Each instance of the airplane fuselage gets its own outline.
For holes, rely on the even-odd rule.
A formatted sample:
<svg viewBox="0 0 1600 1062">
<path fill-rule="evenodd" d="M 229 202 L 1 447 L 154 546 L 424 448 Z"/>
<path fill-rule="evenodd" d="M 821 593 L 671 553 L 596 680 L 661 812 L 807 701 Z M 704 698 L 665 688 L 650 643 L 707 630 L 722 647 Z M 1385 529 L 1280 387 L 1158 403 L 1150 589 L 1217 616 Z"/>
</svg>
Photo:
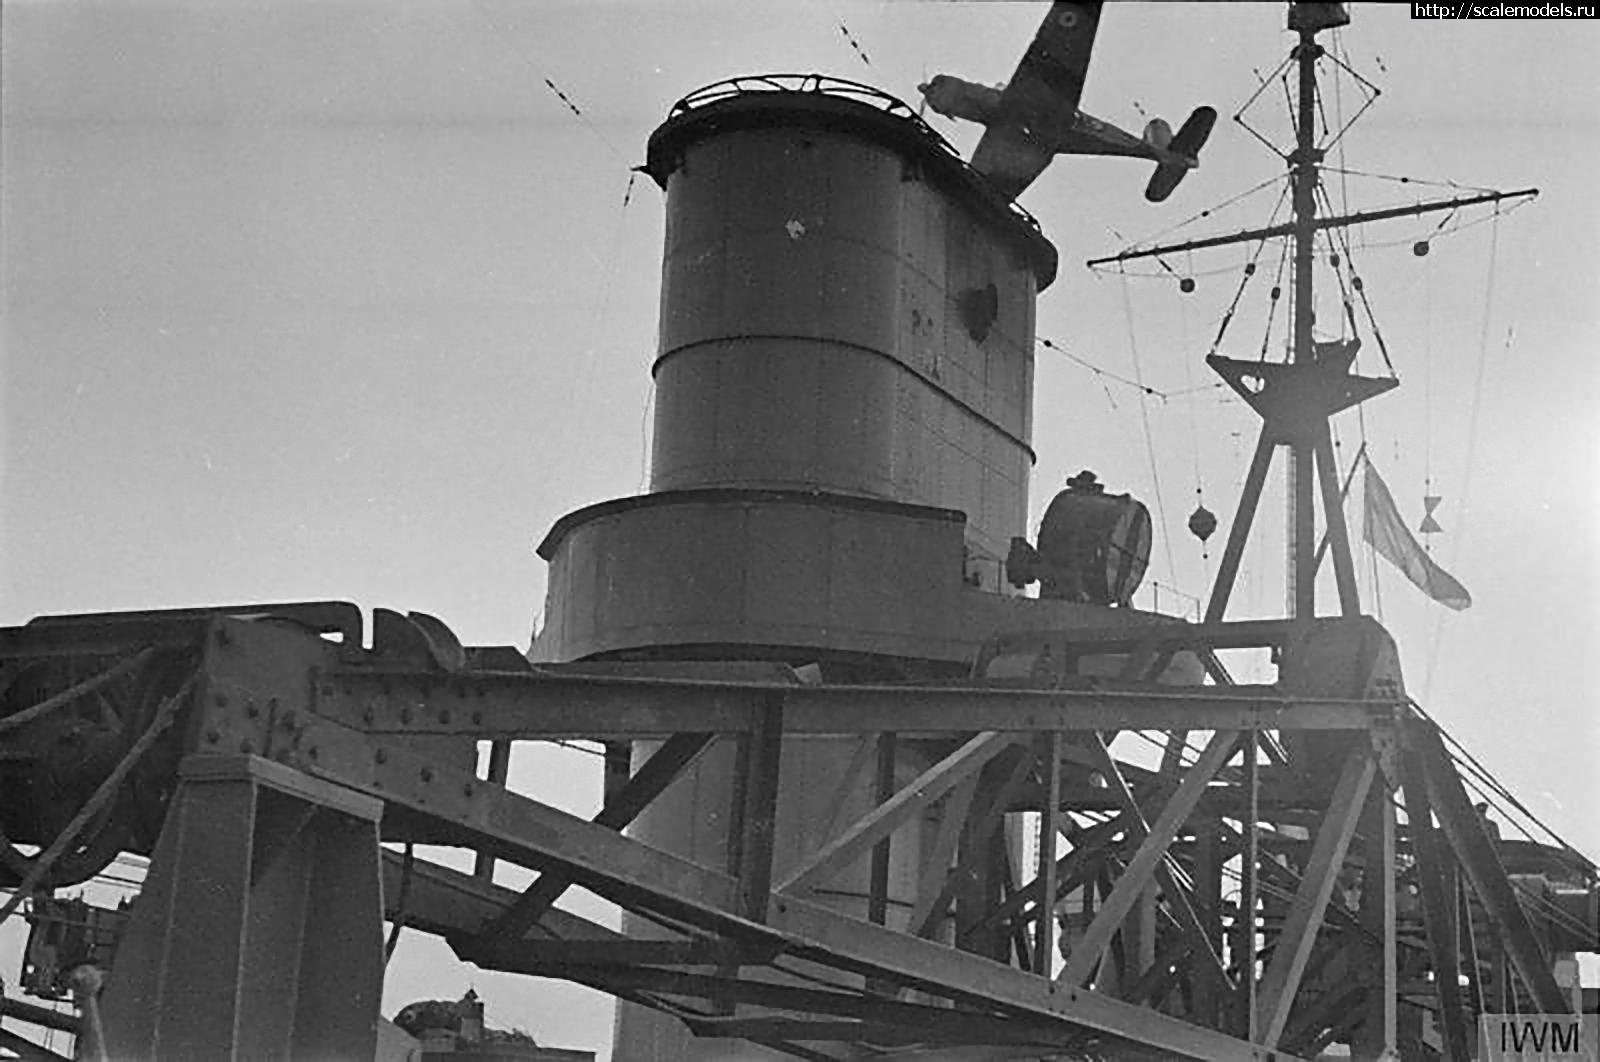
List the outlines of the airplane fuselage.
<svg viewBox="0 0 1600 1062">
<path fill-rule="evenodd" d="M 987 127 L 999 115 L 1002 89 L 971 82 L 949 75 L 940 74 L 919 87 L 929 106 L 936 112 L 949 118 L 974 122 Z"/>
<path fill-rule="evenodd" d="M 931 109 L 943 116 L 985 125 L 1012 124 L 1056 153 L 1120 155 L 1165 161 L 1168 154 L 1161 147 L 1080 110 L 1051 114 L 1007 114 L 1001 106 L 1002 88 L 973 83 L 951 75 L 939 74 L 919 88 Z"/>
<path fill-rule="evenodd" d="M 1079 108 L 1102 4 L 1096 0 L 1054 0 L 1008 84 L 992 87 L 941 74 L 918 86 L 928 105 L 943 116 L 979 123 L 986 128 L 971 156 L 971 166 L 1001 195 L 1012 202 L 1060 154 L 1129 156 L 1154 161 L 1157 167 L 1144 192 L 1150 202 L 1162 202 L 1198 162 L 1198 154 L 1214 126 L 1217 112 L 1211 107 L 1197 107 L 1176 133 L 1164 120 L 1152 119 L 1140 137 L 1085 113 Z"/>
</svg>

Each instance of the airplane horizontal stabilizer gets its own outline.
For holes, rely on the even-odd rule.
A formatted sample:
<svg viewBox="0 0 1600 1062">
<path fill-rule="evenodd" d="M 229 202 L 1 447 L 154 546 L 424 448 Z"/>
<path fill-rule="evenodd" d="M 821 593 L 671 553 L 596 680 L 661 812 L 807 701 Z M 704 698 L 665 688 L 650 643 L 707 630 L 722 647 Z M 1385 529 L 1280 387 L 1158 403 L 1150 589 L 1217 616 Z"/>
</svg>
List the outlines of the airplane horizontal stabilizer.
<svg viewBox="0 0 1600 1062">
<path fill-rule="evenodd" d="M 1144 195 L 1149 202 L 1163 202 L 1177 186 L 1189 169 L 1198 166 L 1198 154 L 1212 131 L 1217 115 L 1214 108 L 1203 106 L 1196 109 L 1166 146 L 1166 151 L 1173 160 L 1160 162 L 1147 187 Z"/>
</svg>

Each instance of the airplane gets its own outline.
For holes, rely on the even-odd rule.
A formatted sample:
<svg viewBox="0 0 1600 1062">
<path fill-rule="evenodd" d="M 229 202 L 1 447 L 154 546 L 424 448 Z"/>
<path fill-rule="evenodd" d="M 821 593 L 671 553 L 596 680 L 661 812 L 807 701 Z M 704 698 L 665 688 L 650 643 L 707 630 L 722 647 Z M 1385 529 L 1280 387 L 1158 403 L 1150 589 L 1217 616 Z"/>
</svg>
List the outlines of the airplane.
<svg viewBox="0 0 1600 1062">
<path fill-rule="evenodd" d="M 1058 154 L 1120 155 L 1154 160 L 1158 165 L 1144 192 L 1151 203 L 1165 200 L 1189 170 L 1198 167 L 1198 154 L 1213 128 L 1217 112 L 1209 106 L 1197 107 L 1175 136 L 1167 122 L 1153 118 L 1140 138 L 1078 109 L 1102 3 L 1056 0 L 1007 85 L 992 87 L 941 74 L 918 86 L 928 105 L 939 114 L 982 124 L 987 128 L 970 162 L 1008 200 L 1014 200 Z"/>
</svg>

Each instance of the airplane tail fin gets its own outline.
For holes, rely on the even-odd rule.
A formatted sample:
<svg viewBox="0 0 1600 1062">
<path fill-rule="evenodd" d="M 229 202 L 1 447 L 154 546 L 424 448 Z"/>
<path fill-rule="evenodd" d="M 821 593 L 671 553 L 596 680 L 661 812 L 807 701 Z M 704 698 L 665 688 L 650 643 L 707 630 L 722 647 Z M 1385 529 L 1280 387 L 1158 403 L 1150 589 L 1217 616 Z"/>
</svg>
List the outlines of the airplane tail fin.
<svg viewBox="0 0 1600 1062">
<path fill-rule="evenodd" d="M 1159 163 L 1146 188 L 1145 196 L 1148 201 L 1161 202 L 1167 198 L 1190 169 L 1198 166 L 1198 154 L 1212 131 L 1217 115 L 1213 107 L 1203 106 L 1196 109 L 1164 147 L 1171 160 Z M 1146 138 L 1148 143 L 1150 131 L 1147 127 Z"/>
</svg>

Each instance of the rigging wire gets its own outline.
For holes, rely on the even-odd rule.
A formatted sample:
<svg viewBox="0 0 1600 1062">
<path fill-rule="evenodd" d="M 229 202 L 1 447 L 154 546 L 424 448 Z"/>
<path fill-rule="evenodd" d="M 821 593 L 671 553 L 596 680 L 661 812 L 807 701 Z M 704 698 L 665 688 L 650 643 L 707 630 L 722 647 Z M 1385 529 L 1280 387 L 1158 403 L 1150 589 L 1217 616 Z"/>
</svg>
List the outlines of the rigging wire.
<svg viewBox="0 0 1600 1062">
<path fill-rule="evenodd" d="M 581 744 L 577 741 L 566 739 L 550 739 L 547 743 L 602 758 L 606 755 L 604 750 L 590 747 L 586 744 Z"/>
<path fill-rule="evenodd" d="M 1384 618 L 1382 599 L 1382 586 L 1379 576 L 1378 555 L 1366 533 L 1366 525 L 1367 513 L 1365 499 L 1365 490 L 1367 470 L 1363 468 L 1362 510 L 1362 540 L 1365 547 L 1364 551 L 1368 564 L 1368 571 L 1374 615 L 1381 623 Z M 1361 445 L 1361 458 L 1364 462 L 1368 460 L 1366 456 L 1369 452 L 1370 441 L 1365 414 L 1365 403 L 1358 403 L 1355 408 Z"/>
<path fill-rule="evenodd" d="M 605 134 L 560 87 L 540 70 L 527 55 L 512 45 L 510 35 L 504 32 L 490 15 L 485 5 L 479 0 L 473 0 L 472 7 L 491 30 L 491 35 L 504 46 L 506 50 L 546 86 L 549 91 L 600 140 L 615 158 L 625 166 L 629 165 L 625 156 Z"/>
<path fill-rule="evenodd" d="M 1204 480 L 1200 455 L 1201 451 L 1198 418 L 1195 405 L 1191 403 L 1187 409 L 1196 501 L 1196 516 L 1204 509 Z M 1187 392 L 1194 390 L 1193 359 L 1186 353 L 1191 349 L 1189 325 L 1186 300 L 1179 299 L 1180 338 L 1181 348 L 1185 353 L 1182 359 Z M 1209 551 L 1206 538 L 1199 538 L 1199 544 L 1203 567 L 1203 585 L 1210 585 Z"/>
<path fill-rule="evenodd" d="M 1433 300 L 1436 272 L 1431 260 L 1423 263 L 1424 320 L 1423 341 L 1423 435 L 1424 486 L 1423 491 L 1425 500 L 1432 492 L 1433 418 L 1433 351 L 1432 346 L 1433 324 Z M 1423 534 L 1424 553 L 1431 557 L 1432 535 Z"/>
<path fill-rule="evenodd" d="M 1250 280 L 1256 272 L 1259 259 L 1266 246 L 1266 238 L 1262 237 L 1256 244 L 1242 271 L 1241 277 L 1228 308 L 1222 318 L 1208 353 L 1215 354 L 1218 350 L 1225 334 L 1233 319 L 1239 303 Z M 1287 197 L 1289 187 L 1285 182 L 1269 221 L 1275 221 Z M 1284 261 L 1280 255 L 1279 272 L 1280 277 Z"/>
<path fill-rule="evenodd" d="M 1593 867 L 1594 863 L 1566 841 L 1550 827 L 1535 815 L 1506 787 L 1476 759 L 1470 751 L 1441 726 L 1439 732 L 1450 749 L 1451 760 L 1465 771 L 1469 771 L 1493 789 L 1496 794 L 1507 802 L 1542 831 L 1554 843 L 1589 867 Z M 1407 704 L 1427 721 L 1437 723 L 1413 698 Z"/>
<path fill-rule="evenodd" d="M 1338 45 L 1341 39 L 1340 34 L 1335 33 L 1335 51 L 1326 53 L 1333 63 L 1349 74 L 1364 89 L 1369 91 L 1362 104 L 1350 118 L 1342 124 L 1331 140 L 1322 145 L 1323 150 L 1341 143 L 1345 134 L 1376 101 L 1381 91 L 1340 58 Z M 1333 81 L 1336 91 L 1340 80 L 1334 76 Z M 1320 98 L 1320 86 L 1318 92 Z"/>
<path fill-rule="evenodd" d="M 651 449 L 650 423 L 654 404 L 655 389 L 653 385 L 647 386 L 645 399 L 640 418 L 640 471 L 635 493 L 643 494 L 648 478 L 648 461 Z"/>
<path fill-rule="evenodd" d="M 1415 185 L 1481 193 L 1494 193 L 1496 189 L 1488 187 L 1464 184 L 1451 180 L 1432 180 L 1401 175 L 1392 175 L 1354 169 L 1346 167 L 1342 162 L 1339 166 L 1323 166 L 1324 173 L 1338 173 L 1342 178 L 1348 176 L 1389 181 L 1405 185 Z M 1342 161 L 1343 153 L 1342 147 L 1340 153 Z"/>
<path fill-rule="evenodd" d="M 1490 251 L 1486 275 L 1478 355 L 1469 414 L 1466 445 L 1462 465 L 1463 471 L 1456 521 L 1457 529 L 1451 544 L 1451 567 L 1455 565 L 1470 513 L 1469 501 L 1487 361 L 1496 275 L 1500 226 L 1498 222 L 1501 212 L 1496 204 L 1494 216 L 1496 222 L 1491 229 Z M 1428 649 L 1423 681 L 1424 695 L 1430 690 L 1438 654 L 1443 638 L 1444 616 L 1435 616 L 1433 634 Z"/>
<path fill-rule="evenodd" d="M 1166 532 L 1170 525 L 1167 518 L 1149 417 L 1148 402 L 1141 400 L 1140 405 L 1141 420 L 1156 502 L 1163 532 L 1162 538 L 1169 572 L 1175 579 L 1177 570 L 1173 560 L 1172 547 L 1172 536 Z M 1144 390 L 1141 362 L 1138 352 L 1132 308 L 1127 284 L 1125 279 L 1119 286 L 1127 329 L 1129 348 L 1133 361 L 1135 377 L 1139 389 Z"/>
<path fill-rule="evenodd" d="M 1294 59 L 1292 52 L 1282 60 L 1277 68 L 1270 74 L 1264 77 L 1257 70 L 1253 69 L 1259 81 L 1258 87 L 1233 116 L 1234 121 L 1281 159 L 1287 161 L 1288 156 L 1274 144 L 1246 122 L 1243 116 L 1268 87 L 1289 65 Z"/>
<path fill-rule="evenodd" d="M 621 269 L 622 258 L 621 251 L 625 236 L 628 215 L 638 171 L 630 168 L 620 206 L 601 264 L 603 271 L 599 304 L 594 319 L 601 323 L 592 333 L 601 344 L 612 338 L 600 330 L 611 331 L 607 326 L 615 323 L 609 311 Z M 591 343 L 584 352 L 582 371 L 574 379 L 569 379 L 569 395 L 587 395 L 590 391 L 600 356 L 597 344 Z"/>
<path fill-rule="evenodd" d="M 1345 171 L 1346 152 L 1342 136 L 1335 141 L 1339 163 L 1338 167 L 1341 213 L 1350 213 L 1350 201 L 1348 185 L 1348 175 Z M 1342 128 L 1349 128 L 1343 121 L 1342 79 L 1333 78 L 1333 90 L 1335 118 Z M 1344 36 L 1341 30 L 1335 29 L 1333 35 L 1334 61 L 1344 68 L 1349 69 L 1345 59 Z M 1323 171 L 1327 172 L 1328 167 L 1324 166 Z"/>
<path fill-rule="evenodd" d="M 1343 253 L 1343 257 L 1350 273 L 1350 285 L 1359 296 L 1370 327 L 1391 379 L 1398 378 L 1393 363 L 1361 276 L 1356 271 L 1347 231 L 1343 229 L 1330 230 Z M 1326 200 L 1325 193 L 1321 193 Z"/>
<path fill-rule="evenodd" d="M 1581 936 L 1589 932 L 1582 922 L 1541 894 L 1522 885 L 1514 879 L 1510 879 L 1510 883 L 1517 892 L 1521 893 L 1522 906 L 1536 910 L 1546 918 Z M 1463 789 L 1471 791 L 1471 795 L 1478 798 L 1478 802 L 1499 811 L 1509 822 L 1510 818 L 1504 806 L 1471 777 L 1462 777 Z M 1532 840 L 1526 829 L 1518 826 L 1527 840 Z"/>
<path fill-rule="evenodd" d="M 1163 392 L 1141 381 L 1135 381 L 1125 376 L 1119 376 L 1108 369 L 1103 369 L 1089 360 L 1042 336 L 1034 336 L 1034 342 L 1048 350 L 1052 350 L 1068 360 L 1073 361 L 1097 376 L 1103 376 L 1138 390 L 1163 401 L 1179 392 Z"/>
<path fill-rule="evenodd" d="M 1263 330 L 1261 346 L 1258 355 L 1258 362 L 1265 363 L 1271 339 L 1273 325 L 1283 292 L 1282 279 L 1288 260 L 1288 244 L 1286 240 L 1280 246 L 1280 253 L 1269 295 L 1269 306 L 1267 319 Z"/>
<path fill-rule="evenodd" d="M 872 64 L 870 59 L 864 49 L 859 43 L 842 18 L 837 20 L 837 26 L 849 46 L 862 63 L 870 68 Z"/>
<path fill-rule="evenodd" d="M 1274 174 L 1255 185 L 1210 207 L 1202 210 L 1172 225 L 1127 244 L 1124 250 L 1133 250 L 1155 242 L 1213 215 L 1276 183 L 1283 183 L 1284 188 L 1280 195 L 1279 205 L 1287 191 L 1287 180 L 1280 175 Z M 1273 217 L 1277 217 L 1278 207 L 1274 207 Z M 1123 238 L 1113 230 L 1119 239 Z"/>
<path fill-rule="evenodd" d="M 491 32 L 492 36 L 562 104 L 566 110 L 588 129 L 628 173 L 620 210 L 607 246 L 605 257 L 599 264 L 603 272 L 600 301 L 595 320 L 610 322 L 609 309 L 620 271 L 620 253 L 625 231 L 628 209 L 631 203 L 638 171 L 605 133 L 563 89 L 540 69 L 528 55 L 514 45 L 512 36 L 504 31 L 481 0 L 472 0 L 471 6 Z M 591 386 L 597 358 L 595 348 L 589 347 L 582 372 L 568 380 L 569 397 L 574 387 L 586 392 Z M 649 403 L 653 398 L 653 387 L 640 421 L 648 420 Z M 641 454 L 647 454 L 647 447 L 642 439 Z"/>
</svg>

